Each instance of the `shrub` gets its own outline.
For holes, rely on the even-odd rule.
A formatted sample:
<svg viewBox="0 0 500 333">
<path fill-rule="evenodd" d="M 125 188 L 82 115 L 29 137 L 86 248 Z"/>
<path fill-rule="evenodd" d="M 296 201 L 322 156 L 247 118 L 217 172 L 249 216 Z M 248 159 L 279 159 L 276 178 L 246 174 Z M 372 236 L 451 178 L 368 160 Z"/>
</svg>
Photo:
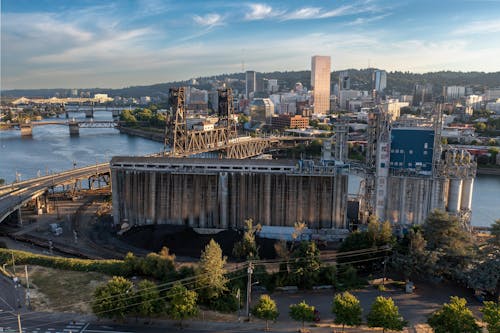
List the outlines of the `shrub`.
<svg viewBox="0 0 500 333">
<path fill-rule="evenodd" d="M 215 298 L 210 299 L 208 305 L 210 309 L 220 312 L 229 313 L 237 311 L 239 308 L 239 303 L 237 298 L 234 292 L 225 292 Z"/>
</svg>

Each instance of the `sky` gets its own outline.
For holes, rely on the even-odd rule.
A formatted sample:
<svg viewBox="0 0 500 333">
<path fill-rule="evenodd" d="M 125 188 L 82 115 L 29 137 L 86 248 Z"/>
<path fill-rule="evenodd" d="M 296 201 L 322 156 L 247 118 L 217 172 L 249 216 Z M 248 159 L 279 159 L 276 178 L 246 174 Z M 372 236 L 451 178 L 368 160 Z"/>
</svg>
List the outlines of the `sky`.
<svg viewBox="0 0 500 333">
<path fill-rule="evenodd" d="M 331 55 L 332 70 L 373 67 L 394 71 L 426 72 L 443 70 L 500 72 L 500 0 L 352 0 L 308 1 L 284 0 L 280 1 L 176 0 L 1 0 L 1 74 L 0 89 L 51 88 L 116 88 L 184 80 L 196 77 L 255 70 L 261 72 L 311 69 L 311 55 Z"/>
</svg>

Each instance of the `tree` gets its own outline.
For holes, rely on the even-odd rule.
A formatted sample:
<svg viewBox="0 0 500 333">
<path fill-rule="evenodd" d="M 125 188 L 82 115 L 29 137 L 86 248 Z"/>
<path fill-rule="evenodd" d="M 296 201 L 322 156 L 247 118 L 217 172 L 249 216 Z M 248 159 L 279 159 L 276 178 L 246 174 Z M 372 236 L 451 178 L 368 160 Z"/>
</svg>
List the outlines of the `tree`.
<svg viewBox="0 0 500 333">
<path fill-rule="evenodd" d="M 337 294 L 334 298 L 331 312 L 335 315 L 335 324 L 342 324 L 342 331 L 344 331 L 344 325 L 357 326 L 361 324 L 362 320 L 362 309 L 359 300 L 353 295 L 348 292 L 345 292 L 341 294 Z"/>
<path fill-rule="evenodd" d="M 150 317 L 156 314 L 163 312 L 164 307 L 164 303 L 160 296 L 159 292 L 156 286 L 153 282 L 146 280 L 142 280 L 138 285 L 138 289 L 136 292 L 135 302 L 140 302 L 137 306 L 137 311 L 140 316 L 145 317 Z"/>
<path fill-rule="evenodd" d="M 302 322 L 302 328 L 306 327 L 305 326 L 305 322 L 312 322 L 314 319 L 314 315 L 315 307 L 309 305 L 304 301 L 301 302 L 297 304 L 291 304 L 289 308 L 289 312 L 290 316 L 293 320 Z"/>
<path fill-rule="evenodd" d="M 436 254 L 426 249 L 427 243 L 424 238 L 421 231 L 415 228 L 416 229 L 410 229 L 409 233 L 403 239 L 395 248 L 389 263 L 398 271 L 402 273 L 406 279 L 410 279 L 413 275 L 422 276 L 429 276 L 432 272 L 437 259 Z"/>
<path fill-rule="evenodd" d="M 92 305 L 92 310 L 95 315 L 102 318 L 123 319 L 132 311 L 132 308 L 136 302 L 135 297 L 131 297 L 132 293 L 133 283 L 125 278 L 115 276 L 105 284 L 97 287 L 94 293 L 94 299 Z"/>
<path fill-rule="evenodd" d="M 313 286 L 317 281 L 321 265 L 320 256 L 320 252 L 315 243 L 307 241 L 302 241 L 298 247 L 294 251 L 291 256 L 292 279 L 295 279 L 297 283 L 300 287 L 309 288 Z"/>
<path fill-rule="evenodd" d="M 212 238 L 209 243 L 202 252 L 198 268 L 197 277 L 197 283 L 198 287 L 202 288 L 200 293 L 203 297 L 205 301 L 211 298 L 215 298 L 227 290 L 226 284 L 229 280 L 225 277 L 226 271 L 224 267 L 226 262 L 226 257 L 222 257 L 222 251 L 219 245 Z"/>
<path fill-rule="evenodd" d="M 428 320 L 428 324 L 434 329 L 435 333 L 472 333 L 481 332 L 480 327 L 478 326 L 472 313 L 466 306 L 467 303 L 465 299 L 454 296 L 450 297 L 450 303 L 445 303 L 442 308 L 434 312 Z"/>
<path fill-rule="evenodd" d="M 260 296 L 259 300 L 255 307 L 252 309 L 252 313 L 256 318 L 262 319 L 266 321 L 266 331 L 270 330 L 269 329 L 268 322 L 270 320 L 276 320 L 279 314 L 275 301 L 271 299 L 272 298 L 268 295 L 265 294 Z"/>
<path fill-rule="evenodd" d="M 0 186 L 5 184 L 5 179 L 1 178 L 0 179 Z"/>
<path fill-rule="evenodd" d="M 487 323 L 488 332 L 493 333 L 500 333 L 500 304 L 494 302 L 488 301 L 490 302 L 484 302 L 484 307 L 480 310 L 483 314 L 483 321 Z"/>
<path fill-rule="evenodd" d="M 474 250 L 472 239 L 470 234 L 462 228 L 459 219 L 455 216 L 448 215 L 446 212 L 435 210 L 429 214 L 423 226 L 423 232 L 427 245 L 428 250 L 434 251 L 437 256 L 435 271 L 438 275 L 449 277 L 459 280 L 464 278 L 464 273 L 472 261 Z"/>
<path fill-rule="evenodd" d="M 379 295 L 375 300 L 367 317 L 367 322 L 369 327 L 379 327 L 383 328 L 383 333 L 387 329 L 392 330 L 401 331 L 406 323 L 402 318 L 399 313 L 398 308 L 393 302 L 392 298 L 385 298 Z"/>
<path fill-rule="evenodd" d="M 197 304 L 197 295 L 195 291 L 189 290 L 180 283 L 178 282 L 173 285 L 173 287 L 167 292 L 167 299 L 169 300 L 169 304 L 167 309 L 167 313 L 174 319 L 180 321 L 180 327 L 182 328 L 183 319 L 187 319 L 197 315 L 198 311 Z"/>
<path fill-rule="evenodd" d="M 137 123 L 137 120 L 135 116 L 133 115 L 131 110 L 123 110 L 120 116 L 120 120 L 126 122 L 128 126 L 129 125 L 132 125 Z"/>
<path fill-rule="evenodd" d="M 383 222 L 381 226 L 378 238 L 378 241 L 383 244 L 387 244 L 391 243 L 393 238 L 392 229 L 391 223 L 387 220 L 388 221 Z"/>
<path fill-rule="evenodd" d="M 255 227 L 253 224 L 253 220 L 248 218 L 245 222 L 245 231 L 242 240 L 236 243 L 235 244 L 233 250 L 233 255 L 238 258 L 243 259 L 258 259 L 258 249 L 255 238 L 255 233 L 260 231 L 261 227 L 259 223 Z"/>
<path fill-rule="evenodd" d="M 373 215 L 369 216 L 368 221 L 367 231 L 369 239 L 372 241 L 373 246 L 375 246 L 378 238 L 379 237 L 380 223 L 378 220 L 377 216 Z"/>
<path fill-rule="evenodd" d="M 491 225 L 490 229 L 491 237 L 492 235 L 491 243 L 497 246 L 500 246 L 500 219 L 498 219 Z"/>
</svg>

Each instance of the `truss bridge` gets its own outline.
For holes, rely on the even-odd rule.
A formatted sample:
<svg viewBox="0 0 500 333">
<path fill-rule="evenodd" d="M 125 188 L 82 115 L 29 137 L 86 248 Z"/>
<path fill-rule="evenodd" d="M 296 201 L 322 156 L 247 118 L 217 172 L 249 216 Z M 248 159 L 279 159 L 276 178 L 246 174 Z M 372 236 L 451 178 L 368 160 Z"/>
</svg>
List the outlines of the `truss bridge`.
<svg viewBox="0 0 500 333">
<path fill-rule="evenodd" d="M 172 157 L 186 157 L 192 155 L 208 152 L 219 151 L 221 156 L 225 158 L 239 159 L 243 159 L 259 155 L 274 145 L 279 145 L 280 141 L 278 137 L 260 138 L 238 136 L 234 116 L 232 89 L 228 88 L 218 89 L 218 120 L 213 129 L 205 130 L 194 130 L 188 129 L 187 122 L 187 114 L 185 106 L 185 92 L 183 87 L 170 89 L 170 97 L 171 113 L 167 122 L 164 150 L 164 155 Z M 167 150 L 169 146 L 171 150 Z"/>
</svg>

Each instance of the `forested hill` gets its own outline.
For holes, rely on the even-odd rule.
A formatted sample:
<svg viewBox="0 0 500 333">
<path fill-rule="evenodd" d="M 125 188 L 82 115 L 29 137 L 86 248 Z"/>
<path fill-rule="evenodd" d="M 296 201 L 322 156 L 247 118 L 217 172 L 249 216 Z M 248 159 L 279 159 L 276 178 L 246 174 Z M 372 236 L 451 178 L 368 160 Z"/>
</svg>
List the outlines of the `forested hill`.
<svg viewBox="0 0 500 333">
<path fill-rule="evenodd" d="M 487 87 L 500 87 L 500 71 L 491 73 L 477 72 L 459 72 L 445 71 L 420 74 L 396 71 L 387 73 L 387 92 L 397 91 L 404 94 L 411 94 L 416 83 L 431 83 L 435 94 L 440 94 L 443 86 L 455 85 L 468 86 L 473 86 L 475 92 L 482 93 Z M 173 86 L 188 85 L 190 81 L 180 81 L 176 82 L 162 83 L 146 86 L 135 86 L 118 89 L 95 88 L 78 90 L 93 93 L 106 93 L 112 96 L 132 97 L 149 96 L 167 96 L 169 88 Z M 261 78 L 278 79 L 281 88 L 292 89 L 296 82 L 302 82 L 306 87 L 310 88 L 310 71 L 288 71 L 282 72 L 258 73 Z M 29 89 L 25 90 L 6 90 L 1 92 L 2 96 L 13 97 L 52 97 L 57 93 L 61 96 L 69 96 L 69 89 Z M 366 90 L 370 89 L 372 69 L 349 69 L 352 89 Z M 244 80 L 244 73 L 234 73 L 214 76 L 197 78 L 200 83 L 198 88 L 209 89 L 209 79 L 223 80 L 228 78 Z M 242 82 L 233 83 L 235 89 L 244 89 Z M 332 72 L 332 83 L 337 81 L 339 72 Z"/>
</svg>

